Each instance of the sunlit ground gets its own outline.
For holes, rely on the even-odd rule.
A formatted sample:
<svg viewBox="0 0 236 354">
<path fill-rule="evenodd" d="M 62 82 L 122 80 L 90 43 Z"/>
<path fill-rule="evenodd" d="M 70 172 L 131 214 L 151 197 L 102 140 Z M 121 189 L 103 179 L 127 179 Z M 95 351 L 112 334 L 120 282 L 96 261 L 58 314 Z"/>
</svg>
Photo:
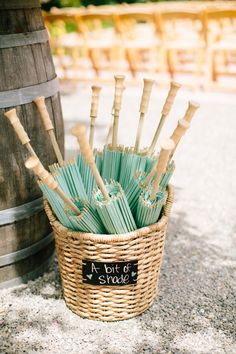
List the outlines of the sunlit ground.
<svg viewBox="0 0 236 354">
<path fill-rule="evenodd" d="M 235 233 L 236 167 L 235 158 L 236 142 L 235 138 L 236 124 L 235 117 L 236 113 L 235 96 L 227 94 L 194 92 L 182 88 L 179 92 L 170 115 L 163 130 L 162 138 L 170 135 L 177 122 L 183 115 L 189 99 L 193 99 L 199 102 L 201 106 L 176 153 L 176 169 L 172 182 L 175 188 L 176 197 L 169 224 L 159 286 L 159 294 L 151 308 L 142 315 L 128 321 L 109 323 L 82 319 L 67 309 L 63 300 L 57 265 L 53 265 L 49 273 L 21 287 L 0 291 L 0 327 L 3 353 L 21 353 L 22 348 L 28 353 L 40 352 L 44 354 L 53 353 L 115 354 L 152 353 L 216 354 L 235 353 L 236 348 L 234 340 L 235 294 Z M 80 84 L 76 89 L 61 96 L 65 122 L 66 154 L 70 158 L 78 151 L 76 140 L 70 133 L 71 127 L 79 121 L 89 125 L 90 89 L 86 84 Z M 143 82 L 139 81 L 136 87 L 127 86 L 124 96 L 119 129 L 119 143 L 133 144 L 138 118 L 139 101 Z M 101 147 L 105 140 L 110 119 L 113 91 L 113 87 L 107 85 L 102 91 L 95 133 L 95 146 Z M 149 144 L 158 121 L 167 90 L 154 87 L 151 98 L 150 107 L 143 130 L 142 143 L 144 147 Z"/>
</svg>

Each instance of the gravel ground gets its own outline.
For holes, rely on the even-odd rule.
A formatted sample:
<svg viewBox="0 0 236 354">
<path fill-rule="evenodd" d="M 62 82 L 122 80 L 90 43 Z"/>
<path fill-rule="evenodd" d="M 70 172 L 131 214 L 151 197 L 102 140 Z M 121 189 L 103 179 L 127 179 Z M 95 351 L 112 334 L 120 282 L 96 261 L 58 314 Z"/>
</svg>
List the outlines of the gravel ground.
<svg viewBox="0 0 236 354">
<path fill-rule="evenodd" d="M 176 199 L 170 220 L 159 286 L 159 294 L 153 306 L 141 316 L 125 321 L 113 323 L 99 322 L 80 318 L 67 309 L 63 300 L 56 260 L 47 274 L 25 285 L 0 291 L 0 353 L 40 353 L 127 354 L 140 353 L 171 354 L 193 354 L 197 353 L 212 354 L 236 354 L 235 327 L 236 320 L 235 293 L 236 284 L 235 280 L 236 250 L 235 238 L 236 224 L 235 218 L 236 202 L 236 172 L 235 153 L 236 109 L 234 96 L 183 91 L 179 94 L 172 113 L 165 127 L 163 136 L 168 136 L 185 110 L 187 99 L 195 99 L 201 103 L 201 107 L 176 155 L 177 168 L 173 180 L 176 190 Z M 88 121 L 90 89 L 80 86 L 78 91 L 62 96 L 66 133 L 67 156 L 72 156 L 76 146 L 75 139 L 70 136 L 71 126 L 77 121 Z M 127 87 L 120 125 L 120 142 L 127 143 L 132 141 L 138 117 L 138 99 L 140 91 L 133 87 Z M 103 143 L 109 118 L 113 90 L 107 87 L 103 89 L 100 116 L 97 121 L 96 139 L 98 145 Z M 146 123 L 143 144 L 147 145 L 153 133 L 166 92 L 155 89 Z"/>
</svg>

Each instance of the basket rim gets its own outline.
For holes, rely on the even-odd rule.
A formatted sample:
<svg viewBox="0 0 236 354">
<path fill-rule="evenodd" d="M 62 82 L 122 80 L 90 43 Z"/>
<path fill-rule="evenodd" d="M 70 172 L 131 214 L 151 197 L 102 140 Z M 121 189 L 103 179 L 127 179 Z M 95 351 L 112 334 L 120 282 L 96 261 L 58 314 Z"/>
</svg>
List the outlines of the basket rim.
<svg viewBox="0 0 236 354">
<path fill-rule="evenodd" d="M 140 228 L 130 232 L 122 234 L 96 234 L 77 231 L 74 231 L 64 226 L 58 221 L 49 204 L 45 198 L 44 201 L 44 205 L 45 211 L 54 230 L 61 234 L 63 234 L 69 237 L 78 239 L 94 241 L 102 243 L 109 243 L 120 242 L 134 239 L 141 236 L 146 236 L 150 233 L 154 232 L 159 231 L 165 227 L 167 223 L 174 198 L 174 188 L 172 185 L 168 185 L 167 190 L 168 194 L 162 217 L 158 222 L 148 226 Z"/>
</svg>

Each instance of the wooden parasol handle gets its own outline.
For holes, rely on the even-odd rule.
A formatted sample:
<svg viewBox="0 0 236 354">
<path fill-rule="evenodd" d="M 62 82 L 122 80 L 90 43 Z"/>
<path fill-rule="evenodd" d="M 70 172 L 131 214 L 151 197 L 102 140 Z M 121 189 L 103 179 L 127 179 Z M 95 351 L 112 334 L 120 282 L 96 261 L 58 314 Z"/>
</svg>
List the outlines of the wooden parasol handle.
<svg viewBox="0 0 236 354">
<path fill-rule="evenodd" d="M 16 109 L 12 109 L 4 113 L 5 117 L 7 117 L 12 125 L 18 137 L 23 145 L 24 145 L 30 142 L 30 140 L 27 134 L 18 117 L 16 111 Z"/>
<path fill-rule="evenodd" d="M 31 156 L 25 163 L 26 168 L 34 171 L 34 173 L 38 176 L 41 181 L 51 189 L 55 191 L 63 200 L 76 214 L 80 214 L 80 211 L 75 205 L 65 194 L 59 187 L 57 182 L 55 181 L 53 177 L 43 166 L 38 158 L 34 156 Z"/>
<path fill-rule="evenodd" d="M 32 156 L 37 156 L 35 152 L 30 143 L 30 140 L 27 133 L 26 132 L 19 119 L 16 113 L 16 109 L 12 109 L 8 111 L 3 114 L 8 118 L 14 129 L 18 137 L 22 144 L 23 145 L 25 145 L 29 152 Z"/>
<path fill-rule="evenodd" d="M 162 111 L 162 115 L 167 116 L 169 113 L 173 104 L 175 98 L 178 91 L 181 86 L 179 83 L 175 82 L 171 82 L 169 91 L 165 102 Z"/>
<path fill-rule="evenodd" d="M 44 184 L 46 184 L 49 188 L 54 190 L 57 189 L 58 185 L 58 184 L 54 179 L 50 173 L 45 169 L 39 159 L 35 157 L 30 157 L 25 163 L 26 168 L 34 171 L 34 172 Z"/>
<path fill-rule="evenodd" d="M 174 141 L 170 139 L 167 139 L 163 141 L 161 145 L 161 149 L 159 157 L 157 166 L 156 167 L 157 177 L 154 182 L 153 185 L 150 197 L 151 200 L 154 200 L 158 191 L 162 175 L 166 170 L 169 160 L 170 155 L 172 151 L 175 147 Z"/>
<path fill-rule="evenodd" d="M 112 148 L 116 148 L 117 144 L 118 128 L 119 113 L 121 108 L 122 99 L 124 88 L 124 82 L 125 76 L 121 75 L 116 75 L 114 76 L 115 80 L 115 90 L 114 101 L 113 105 L 114 117 L 112 133 Z"/>
<path fill-rule="evenodd" d="M 91 118 L 95 118 L 97 117 L 98 107 L 99 97 L 101 89 L 101 88 L 102 87 L 93 85 L 91 88 L 92 90 L 92 96 L 91 105 L 90 116 Z"/>
<path fill-rule="evenodd" d="M 113 108 L 114 109 L 114 113 L 115 115 L 115 111 L 120 111 L 121 107 L 122 97 L 124 89 L 124 84 L 125 76 L 121 75 L 116 75 L 114 76 L 115 80 L 115 92 Z"/>
<path fill-rule="evenodd" d="M 104 183 L 101 177 L 94 160 L 93 152 L 86 137 L 86 129 L 84 125 L 79 123 L 72 129 L 72 134 L 76 137 L 80 146 L 80 150 L 85 160 L 90 167 L 96 182 L 102 193 L 105 199 L 108 200 L 110 199 L 108 194 Z"/>
<path fill-rule="evenodd" d="M 94 136 L 94 132 L 95 120 L 97 116 L 98 110 L 99 95 L 101 90 L 101 87 L 97 86 L 92 86 L 92 96 L 90 114 L 90 119 L 91 117 L 90 124 L 89 143 L 91 148 L 93 148 Z"/>
<path fill-rule="evenodd" d="M 54 127 L 50 118 L 45 102 L 45 97 L 41 96 L 40 97 L 36 97 L 33 102 L 35 103 L 38 109 L 46 131 L 48 132 L 54 151 L 60 166 L 62 166 L 64 161 L 56 139 L 54 131 Z"/>
<path fill-rule="evenodd" d="M 188 128 L 189 130 L 190 124 L 187 120 L 183 119 L 180 119 L 178 122 L 178 124 L 171 136 L 170 139 L 172 139 L 174 141 L 175 145 L 175 150 L 180 140 L 185 133 Z"/>
<path fill-rule="evenodd" d="M 88 143 L 86 136 L 86 128 L 84 124 L 78 123 L 77 125 L 72 128 L 72 134 L 76 137 L 79 144 L 81 153 L 83 156 L 85 160 L 90 167 L 93 165 L 94 161 L 93 152 Z"/>
<path fill-rule="evenodd" d="M 144 83 L 141 101 L 140 104 L 140 110 L 139 108 L 140 116 L 138 126 L 135 143 L 135 151 L 138 152 L 140 144 L 143 126 L 145 114 L 147 113 L 151 92 L 154 81 L 155 80 L 148 79 L 144 79 Z"/>
<path fill-rule="evenodd" d="M 41 117 L 46 131 L 53 130 L 54 130 L 54 127 L 50 118 L 45 102 L 45 97 L 41 96 L 40 97 L 36 97 L 33 101 L 36 105 L 40 113 L 40 117 Z"/>
<path fill-rule="evenodd" d="M 154 150 L 161 132 L 162 128 L 169 113 L 173 104 L 177 92 L 181 86 L 181 85 L 175 82 L 171 82 L 169 91 L 163 107 L 162 110 L 161 117 L 160 121 L 156 130 L 150 146 L 148 152 L 150 155 Z"/>
<path fill-rule="evenodd" d="M 151 92 L 154 82 L 154 80 L 144 78 L 143 80 L 144 82 L 143 91 L 140 106 L 139 112 L 145 114 L 147 113 L 147 111 L 150 99 Z"/>
<path fill-rule="evenodd" d="M 193 101 L 189 101 L 188 107 L 186 111 L 183 119 L 184 119 L 190 123 L 196 111 L 200 106 L 199 104 Z"/>
</svg>

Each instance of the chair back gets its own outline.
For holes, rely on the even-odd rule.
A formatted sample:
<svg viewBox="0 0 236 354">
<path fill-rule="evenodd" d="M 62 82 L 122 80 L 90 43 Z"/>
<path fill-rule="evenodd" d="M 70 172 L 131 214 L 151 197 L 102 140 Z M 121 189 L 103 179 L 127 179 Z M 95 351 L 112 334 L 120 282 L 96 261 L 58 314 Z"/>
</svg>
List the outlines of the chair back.
<svg viewBox="0 0 236 354">
<path fill-rule="evenodd" d="M 182 10 L 168 11 L 163 10 L 163 11 L 155 13 L 155 21 L 157 30 L 162 38 L 163 42 L 168 41 L 183 40 L 192 39 L 193 37 L 203 41 L 205 41 L 206 33 L 203 15 L 202 11 L 192 11 Z"/>
<path fill-rule="evenodd" d="M 132 11 L 132 9 L 128 9 L 119 12 L 119 13 L 113 15 L 115 26 L 117 33 L 124 39 L 137 39 L 141 36 L 151 36 L 155 35 L 155 19 L 153 13 L 142 11 Z"/>
<path fill-rule="evenodd" d="M 113 18 L 110 12 L 106 11 L 97 10 L 93 6 L 85 12 L 80 14 L 77 18 L 79 30 L 84 37 L 86 39 L 90 37 L 101 38 L 105 32 L 108 32 L 105 30 L 112 30 L 114 29 Z"/>
<path fill-rule="evenodd" d="M 227 9 L 223 10 L 221 9 L 219 10 L 206 10 L 204 14 L 205 23 L 207 35 L 207 42 L 209 43 L 218 41 L 230 36 L 233 35 L 235 36 L 236 30 L 236 9 Z"/>
</svg>

